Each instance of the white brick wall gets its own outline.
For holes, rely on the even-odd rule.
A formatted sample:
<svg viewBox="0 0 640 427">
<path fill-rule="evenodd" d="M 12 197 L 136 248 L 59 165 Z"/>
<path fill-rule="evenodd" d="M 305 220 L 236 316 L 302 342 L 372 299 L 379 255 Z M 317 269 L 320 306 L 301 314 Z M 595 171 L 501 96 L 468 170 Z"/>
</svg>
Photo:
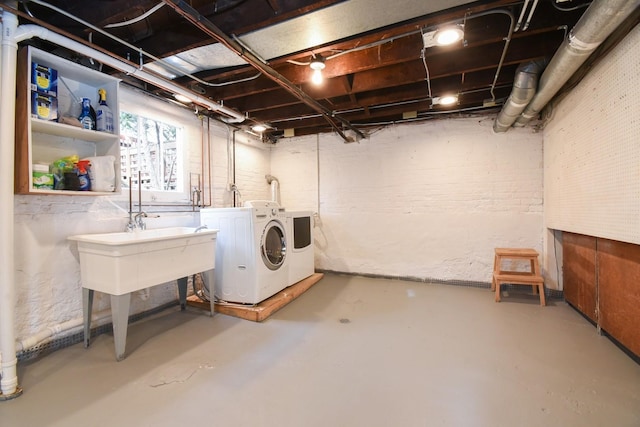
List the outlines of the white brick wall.
<svg viewBox="0 0 640 427">
<path fill-rule="evenodd" d="M 281 140 L 275 147 L 263 144 L 236 132 L 236 181 L 243 200 L 270 199 L 270 188 L 264 176 L 270 173 L 279 179 L 282 205 L 291 210 L 312 210 L 320 213 L 316 234 L 316 268 L 349 272 L 451 280 L 489 281 L 493 247 L 498 246 L 531 246 L 540 249 L 542 238 L 542 137 L 527 130 L 515 130 L 503 135 L 492 134 L 491 120 L 461 119 L 387 128 L 358 143 L 345 144 L 335 134 Z M 80 275 L 76 247 L 65 239 L 71 234 L 122 231 L 127 220 L 127 194 L 107 197 L 52 196 L 15 196 L 15 235 L 17 307 L 17 337 L 21 340 L 47 327 L 82 317 Z M 231 150 L 232 135 L 225 126 L 211 120 L 212 194 L 214 207 L 231 206 L 231 193 L 227 190 L 231 177 L 227 155 Z M 142 292 L 133 295 L 131 313 L 147 310 L 177 298 L 175 285 L 171 283 L 151 288 L 148 299 Z M 201 124 L 190 111 L 182 111 L 184 124 L 189 130 L 189 163 L 194 169 L 200 166 Z M 176 213 L 148 219 L 149 228 L 198 224 L 197 214 Z M 109 309 L 109 298 L 97 294 L 93 312 Z"/>
<path fill-rule="evenodd" d="M 44 329 L 74 319 L 82 318 L 81 287 L 77 245 L 66 240 L 69 235 L 123 231 L 128 220 L 128 191 L 119 195 L 90 197 L 61 195 L 45 196 L 15 196 L 15 232 L 16 338 L 22 340 Z M 268 198 L 269 188 L 263 175 L 269 172 L 269 148 L 240 135 L 236 147 L 238 161 L 243 167 L 237 173 L 237 181 L 243 194 L 255 198 Z M 200 173 L 202 135 L 202 124 L 191 111 L 173 107 L 157 100 L 144 98 L 145 108 L 154 110 L 184 125 L 187 160 L 191 172 Z M 210 121 L 210 132 L 212 147 L 212 192 L 214 206 L 229 206 L 230 194 L 226 189 L 228 172 L 227 151 L 227 127 L 215 121 Z M 132 294 L 131 314 L 145 311 L 177 299 L 175 282 L 152 287 L 148 293 L 142 292 Z M 190 212 L 163 213 L 159 217 L 146 219 L 148 228 L 175 226 L 193 226 L 199 224 L 198 215 Z M 110 304 L 108 296 L 97 293 L 94 299 L 94 313 L 109 309 Z M 133 93 L 124 96 L 129 98 L 141 95 Z M 137 210 L 137 198 L 134 202 L 134 210 Z M 208 187 L 205 192 L 208 201 Z"/>
<path fill-rule="evenodd" d="M 295 138 L 278 143 L 272 152 L 272 173 L 280 178 L 283 204 L 290 210 L 311 209 L 320 213 L 316 234 L 316 268 L 331 270 L 408 277 L 489 282 L 491 273 L 494 247 L 505 246 L 542 248 L 542 137 L 527 130 L 514 130 L 498 135 L 491 131 L 492 120 L 458 119 L 387 128 L 358 143 L 346 144 L 335 135 Z"/>
<path fill-rule="evenodd" d="M 550 228 L 640 244 L 640 146 L 637 139 L 640 134 L 640 74 L 640 26 L 636 26 L 604 59 L 600 60 L 576 87 L 554 107 L 553 118 L 544 130 L 545 176 L 545 225 Z M 545 239 L 546 255 L 545 264 L 548 268 L 548 282 L 562 283 L 562 248 L 561 233 L 548 232 Z"/>
</svg>

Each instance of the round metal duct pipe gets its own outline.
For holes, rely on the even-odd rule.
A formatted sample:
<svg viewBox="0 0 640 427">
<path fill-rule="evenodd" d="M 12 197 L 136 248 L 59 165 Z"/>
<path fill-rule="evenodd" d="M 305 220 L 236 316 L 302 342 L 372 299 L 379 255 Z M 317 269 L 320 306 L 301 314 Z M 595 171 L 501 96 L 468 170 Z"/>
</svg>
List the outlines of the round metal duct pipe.
<svg viewBox="0 0 640 427">
<path fill-rule="evenodd" d="M 521 114 L 534 96 L 536 91 L 539 76 L 547 62 L 543 60 L 539 60 L 521 64 L 516 71 L 513 88 L 511 93 L 497 117 L 494 123 L 493 130 L 499 133 L 507 131 Z"/>
<path fill-rule="evenodd" d="M 540 78 L 538 91 L 515 122 L 513 126 L 524 126 L 537 116 L 540 112 L 592 53 L 623 21 L 629 17 L 640 4 L 640 0 L 599 0 L 591 3 L 585 12 L 551 60 Z M 506 105 L 503 109 L 511 108 Z M 495 127 L 502 128 L 496 123 Z"/>
</svg>

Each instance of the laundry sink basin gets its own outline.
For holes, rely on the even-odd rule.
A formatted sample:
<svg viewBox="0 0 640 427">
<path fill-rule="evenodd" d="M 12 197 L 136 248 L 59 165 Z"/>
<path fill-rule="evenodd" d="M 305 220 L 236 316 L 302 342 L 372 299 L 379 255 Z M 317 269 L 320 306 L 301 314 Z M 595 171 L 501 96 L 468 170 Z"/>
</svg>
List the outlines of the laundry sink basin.
<svg viewBox="0 0 640 427">
<path fill-rule="evenodd" d="M 70 236 L 68 239 L 77 242 L 79 254 L 83 297 L 84 339 L 85 348 L 89 346 L 93 297 L 94 291 L 110 294 L 116 360 L 124 360 L 131 292 L 178 279 L 180 301 L 184 308 L 186 298 L 187 276 L 201 272 L 209 272 L 215 268 L 215 254 L 217 230 L 186 227 L 172 227 L 168 228 Z M 210 310 L 213 316 L 214 306 L 212 298 Z"/>
<path fill-rule="evenodd" d="M 90 234 L 71 236 L 67 238 L 77 242 L 79 255 L 82 287 L 114 295 L 121 295 L 197 273 L 213 269 L 215 265 L 215 250 L 217 230 L 202 229 L 197 232 L 195 227 L 172 227 L 166 228 L 97 234 Z"/>
</svg>

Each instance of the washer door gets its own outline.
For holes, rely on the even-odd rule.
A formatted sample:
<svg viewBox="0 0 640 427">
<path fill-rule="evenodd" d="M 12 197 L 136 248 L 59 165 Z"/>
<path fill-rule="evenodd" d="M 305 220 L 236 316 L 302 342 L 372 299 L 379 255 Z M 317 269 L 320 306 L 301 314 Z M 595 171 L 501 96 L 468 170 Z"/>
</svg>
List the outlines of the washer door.
<svg viewBox="0 0 640 427">
<path fill-rule="evenodd" d="M 261 242 L 261 253 L 264 264 L 271 270 L 277 270 L 283 265 L 286 255 L 287 246 L 284 229 L 281 223 L 278 221 L 273 220 L 267 224 L 263 232 Z"/>
</svg>

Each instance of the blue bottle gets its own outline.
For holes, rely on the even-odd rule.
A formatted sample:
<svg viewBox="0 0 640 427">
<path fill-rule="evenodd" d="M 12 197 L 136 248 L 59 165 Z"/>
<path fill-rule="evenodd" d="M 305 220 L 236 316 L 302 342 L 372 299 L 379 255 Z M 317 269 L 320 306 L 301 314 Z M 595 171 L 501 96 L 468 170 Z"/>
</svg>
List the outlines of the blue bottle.
<svg viewBox="0 0 640 427">
<path fill-rule="evenodd" d="M 91 116 L 91 106 L 89 98 L 82 98 L 82 111 L 78 119 L 84 129 L 96 130 L 96 124 L 95 119 Z"/>
</svg>

